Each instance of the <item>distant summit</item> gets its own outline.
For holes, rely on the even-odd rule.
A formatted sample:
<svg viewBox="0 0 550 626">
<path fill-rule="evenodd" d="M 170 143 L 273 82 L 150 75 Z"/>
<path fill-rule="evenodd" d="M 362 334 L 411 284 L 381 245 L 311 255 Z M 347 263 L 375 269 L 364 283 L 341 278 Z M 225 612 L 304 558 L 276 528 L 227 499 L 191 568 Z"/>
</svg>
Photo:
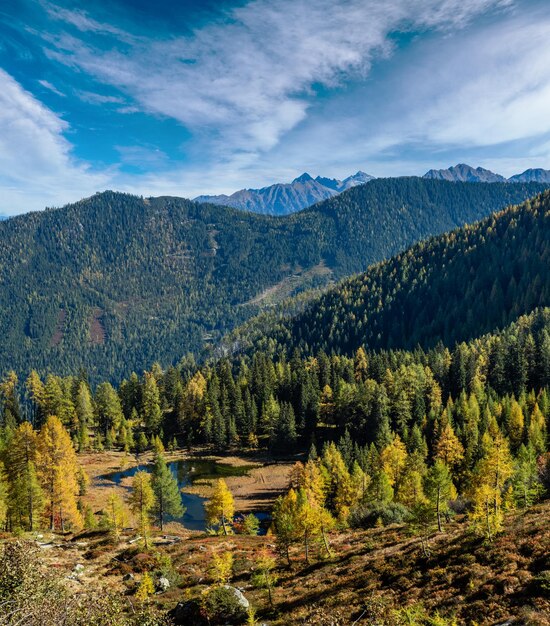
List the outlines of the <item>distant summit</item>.
<svg viewBox="0 0 550 626">
<path fill-rule="evenodd" d="M 521 174 L 517 174 L 509 178 L 509 182 L 516 182 L 520 183 L 525 182 L 533 182 L 550 183 L 550 170 L 546 170 L 541 168 L 534 169 L 528 169 Z"/>
<path fill-rule="evenodd" d="M 541 168 L 529 169 L 520 174 L 514 175 L 507 179 L 501 175 L 480 167 L 475 168 L 466 164 L 459 164 L 445 169 L 431 169 L 422 177 L 426 179 L 446 180 L 452 182 L 479 182 L 494 183 L 498 182 L 521 183 L 533 182 L 546 183 L 550 183 L 550 170 L 546 170 Z"/>
<path fill-rule="evenodd" d="M 352 187 L 369 182 L 375 177 L 360 171 L 342 180 L 318 176 L 314 179 L 309 173 L 305 172 L 290 183 L 279 183 L 259 189 L 246 189 L 240 190 L 230 195 L 220 195 L 214 196 L 202 195 L 195 198 L 195 202 L 207 202 L 212 204 L 229 206 L 261 214 L 284 215 L 299 211 L 316 203 L 334 196 Z"/>
<path fill-rule="evenodd" d="M 445 180 L 453 182 L 483 182 L 488 183 L 507 182 L 506 178 L 489 170 L 479 167 L 475 168 L 466 164 L 458 164 L 447 169 L 441 169 L 437 170 L 433 169 L 429 170 L 422 178 L 428 179 Z"/>
</svg>

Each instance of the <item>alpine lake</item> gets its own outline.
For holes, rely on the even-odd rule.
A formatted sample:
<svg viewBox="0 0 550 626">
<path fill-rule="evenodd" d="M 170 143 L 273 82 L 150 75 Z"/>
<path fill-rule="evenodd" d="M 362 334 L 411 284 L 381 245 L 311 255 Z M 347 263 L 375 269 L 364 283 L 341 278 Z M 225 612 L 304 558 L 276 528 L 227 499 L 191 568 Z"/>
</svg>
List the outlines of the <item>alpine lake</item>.
<svg viewBox="0 0 550 626">
<path fill-rule="evenodd" d="M 199 481 L 210 481 L 231 476 L 246 476 L 254 466 L 235 466 L 212 460 L 202 459 L 190 459 L 188 460 L 178 460 L 168 463 L 168 467 L 177 481 L 181 496 L 182 504 L 185 509 L 184 515 L 180 517 L 168 517 L 166 521 L 175 521 L 180 523 L 189 530 L 202 531 L 206 530 L 205 498 L 199 495 L 185 492 L 185 488 L 190 486 Z M 142 464 L 127 469 L 103 475 L 102 479 L 111 481 L 118 485 L 127 477 L 133 477 L 139 470 L 152 472 L 152 465 Z M 253 512 L 264 525 L 270 517 L 266 512 Z"/>
</svg>

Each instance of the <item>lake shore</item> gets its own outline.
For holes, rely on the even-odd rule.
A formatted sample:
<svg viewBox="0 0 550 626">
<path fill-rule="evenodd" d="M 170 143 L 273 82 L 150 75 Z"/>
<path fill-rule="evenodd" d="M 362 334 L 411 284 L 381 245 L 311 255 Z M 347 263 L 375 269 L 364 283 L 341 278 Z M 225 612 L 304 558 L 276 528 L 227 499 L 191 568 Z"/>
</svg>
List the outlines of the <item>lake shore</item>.
<svg viewBox="0 0 550 626">
<path fill-rule="evenodd" d="M 212 461 L 233 467 L 251 467 L 247 474 L 236 476 L 227 476 L 225 480 L 234 497 L 236 512 L 245 514 L 254 511 L 269 511 L 277 497 L 287 489 L 289 471 L 295 461 L 291 460 L 275 461 L 261 454 L 245 454 L 215 455 L 204 449 L 178 450 L 172 453 L 166 452 L 167 462 L 187 461 L 192 464 L 193 460 Z M 89 485 L 83 501 L 95 511 L 102 510 L 105 506 L 109 495 L 114 490 L 124 498 L 128 496 L 132 480 L 130 476 L 124 477 L 118 484 L 107 478 L 109 474 L 128 470 L 133 467 L 152 463 L 153 453 L 149 451 L 138 455 L 115 451 L 89 452 L 79 454 L 79 461 L 89 478 Z M 186 493 L 194 494 L 204 498 L 209 498 L 212 492 L 213 479 L 199 479 L 192 485 L 188 485 L 182 490 Z"/>
</svg>

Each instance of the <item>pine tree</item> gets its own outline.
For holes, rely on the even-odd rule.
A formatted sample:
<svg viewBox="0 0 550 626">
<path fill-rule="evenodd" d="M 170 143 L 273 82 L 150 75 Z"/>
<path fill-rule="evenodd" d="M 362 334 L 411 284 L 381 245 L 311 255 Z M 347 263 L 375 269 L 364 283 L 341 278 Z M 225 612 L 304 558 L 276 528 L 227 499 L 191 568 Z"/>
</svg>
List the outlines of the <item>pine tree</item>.
<svg viewBox="0 0 550 626">
<path fill-rule="evenodd" d="M 540 481 L 536 453 L 533 447 L 521 444 L 515 465 L 515 470 L 513 478 L 514 492 L 518 504 L 525 508 L 533 504 L 539 498 L 543 491 L 543 487 Z"/>
<path fill-rule="evenodd" d="M 21 422 L 21 410 L 19 405 L 19 401 L 17 389 L 18 385 L 18 377 L 14 371 L 10 371 L 0 383 L 0 398 L 2 401 L 2 415 L 3 419 L 0 423 L 5 424 L 11 423 L 14 427 Z"/>
<path fill-rule="evenodd" d="M 500 502 L 501 493 L 492 486 L 486 483 L 482 483 L 474 489 L 473 498 L 473 508 L 469 515 L 470 522 L 474 530 L 478 533 L 485 536 L 490 541 L 496 534 L 502 530 L 503 516 L 500 506 L 495 508 L 495 502 Z"/>
<path fill-rule="evenodd" d="M 130 499 L 130 509 L 138 521 L 138 528 L 140 533 L 144 540 L 145 546 L 148 549 L 148 537 L 150 525 L 149 520 L 149 516 L 155 502 L 155 497 L 151 483 L 151 477 L 146 471 L 137 471 L 133 478 Z"/>
<path fill-rule="evenodd" d="M 409 455 L 401 476 L 396 495 L 396 500 L 408 507 L 411 508 L 418 504 L 426 501 L 423 485 L 423 475 L 425 471 L 425 466 L 423 462 L 419 460 L 418 455 L 412 454 Z"/>
<path fill-rule="evenodd" d="M 137 448 L 138 452 L 143 452 L 148 448 L 149 444 L 149 443 L 145 434 L 142 430 L 139 434 L 137 442 Z"/>
<path fill-rule="evenodd" d="M 75 407 L 77 417 L 79 425 L 79 450 L 85 450 L 89 448 L 89 430 L 94 424 L 94 412 L 92 398 L 87 384 L 82 381 L 79 385 L 76 398 Z"/>
<path fill-rule="evenodd" d="M 162 532 L 166 515 L 170 515 L 176 517 L 182 517 L 185 511 L 182 502 L 177 480 L 172 474 L 166 462 L 162 453 L 156 453 L 152 476 L 152 484 L 155 497 L 155 502 L 153 510 Z"/>
<path fill-rule="evenodd" d="M 349 472 L 340 452 L 332 441 L 324 450 L 322 457 L 322 465 L 326 470 L 327 481 L 324 481 L 323 490 L 325 495 L 324 499 L 324 503 L 331 512 L 340 520 L 345 521 L 349 513 L 350 508 L 354 503 L 355 499 L 355 495 Z M 319 504 L 321 503 L 318 493 L 319 487 L 313 484 L 310 492 Z"/>
<path fill-rule="evenodd" d="M 156 380 L 153 374 L 146 372 L 144 376 L 144 380 L 142 400 L 142 413 L 146 428 L 150 434 L 158 434 L 162 423 L 162 413 L 160 403 L 160 395 Z"/>
<path fill-rule="evenodd" d="M 234 515 L 234 502 L 233 497 L 224 479 L 218 479 L 215 484 L 212 496 L 205 506 L 206 512 L 206 520 L 209 525 L 217 525 L 223 528 L 224 535 L 228 535 L 228 528 L 232 523 Z"/>
<path fill-rule="evenodd" d="M 98 527 L 98 523 L 95 514 L 90 506 L 86 506 L 84 510 L 84 519 L 83 523 L 86 530 L 94 530 Z"/>
<path fill-rule="evenodd" d="M 383 503 L 392 502 L 394 495 L 394 491 L 392 487 L 391 482 L 387 474 L 382 470 L 378 470 L 373 475 L 367 490 L 367 500 Z"/>
<path fill-rule="evenodd" d="M 45 416 L 45 387 L 36 370 L 32 370 L 27 379 L 25 385 L 34 406 L 34 422 L 35 427 L 40 426 Z"/>
<path fill-rule="evenodd" d="M 8 512 L 8 487 L 4 472 L 3 464 L 0 461 L 0 529 L 5 528 Z"/>
<path fill-rule="evenodd" d="M 32 531 L 40 517 L 42 509 L 42 493 L 36 472 L 37 448 L 37 434 L 29 422 L 22 422 L 15 431 L 12 438 L 6 455 L 9 481 L 9 503 L 11 522 L 17 527 L 26 528 Z"/>
<path fill-rule="evenodd" d="M 97 425 L 101 433 L 105 436 L 110 429 L 114 428 L 117 433 L 124 418 L 120 398 L 110 383 L 104 382 L 97 386 L 95 398 L 95 408 Z"/>
<path fill-rule="evenodd" d="M 68 522 L 76 527 L 82 527 L 82 519 L 77 507 L 77 500 L 79 493 L 79 486 L 78 482 L 79 468 L 75 451 L 68 433 L 57 417 L 50 415 L 38 434 L 36 465 L 39 479 L 45 499 L 45 512 L 48 517 L 51 531 L 55 530 L 57 520 L 61 528 L 65 531 L 65 523 Z"/>
<path fill-rule="evenodd" d="M 294 411 L 291 404 L 287 403 L 281 403 L 279 416 L 274 426 L 270 443 L 273 450 L 289 452 L 294 449 L 297 439 L 296 423 Z"/>
<path fill-rule="evenodd" d="M 426 493 L 431 503 L 435 508 L 439 532 L 442 532 L 442 527 L 441 518 L 442 514 L 446 514 L 448 510 L 448 503 L 452 496 L 453 492 L 453 485 L 450 471 L 442 460 L 436 459 L 435 463 L 428 471 L 426 478 Z"/>
<path fill-rule="evenodd" d="M 488 431 L 483 435 L 482 444 L 483 454 L 475 469 L 473 479 L 473 509 L 470 515 L 470 520 L 475 530 L 485 535 L 489 540 L 502 529 L 503 516 L 502 507 L 504 490 L 506 483 L 513 473 L 513 461 L 509 449 L 508 443 L 501 433 L 494 419 L 489 425 Z"/>
<path fill-rule="evenodd" d="M 355 381 L 359 383 L 367 381 L 368 375 L 368 359 L 364 349 L 360 346 L 355 353 L 354 364 L 354 377 Z"/>
</svg>

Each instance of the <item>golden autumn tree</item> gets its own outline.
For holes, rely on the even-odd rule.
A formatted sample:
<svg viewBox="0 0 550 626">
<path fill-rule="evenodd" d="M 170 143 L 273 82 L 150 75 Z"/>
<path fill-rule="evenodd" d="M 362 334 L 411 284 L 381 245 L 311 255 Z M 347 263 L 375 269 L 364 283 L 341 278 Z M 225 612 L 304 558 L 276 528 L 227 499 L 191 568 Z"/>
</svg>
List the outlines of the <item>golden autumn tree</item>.
<svg viewBox="0 0 550 626">
<path fill-rule="evenodd" d="M 514 399 L 512 399 L 510 410 L 508 425 L 508 432 L 511 446 L 513 450 L 517 450 L 523 441 L 525 421 L 522 410 L 518 402 Z"/>
<path fill-rule="evenodd" d="M 472 497 L 474 507 L 470 515 L 470 520 L 474 528 L 490 539 L 502 529 L 503 515 L 503 495 L 506 484 L 514 472 L 514 465 L 508 442 L 494 421 L 489 430 L 484 434 L 482 442 L 483 455 L 475 468 L 473 480 L 474 487 Z"/>
<path fill-rule="evenodd" d="M 395 434 L 390 444 L 382 450 L 380 457 L 382 468 L 388 477 L 393 488 L 399 482 L 406 465 L 407 459 L 407 453 L 406 448 L 398 434 Z"/>
<path fill-rule="evenodd" d="M 286 558 L 289 567 L 291 566 L 290 553 L 290 546 L 300 537 L 300 531 L 297 517 L 298 505 L 297 494 L 295 490 L 291 488 L 286 495 L 279 497 L 275 503 L 273 510 L 273 527 L 275 531 L 277 539 L 277 548 L 279 553 Z"/>
<path fill-rule="evenodd" d="M 450 421 L 446 421 L 441 428 L 435 444 L 435 458 L 441 460 L 448 468 L 453 468 L 460 463 L 464 456 L 464 448 L 456 435 Z"/>
<path fill-rule="evenodd" d="M 148 548 L 148 536 L 150 524 L 150 514 L 155 502 L 155 498 L 150 474 L 145 471 L 137 471 L 133 478 L 132 485 L 132 490 L 130 498 L 130 508 L 135 517 L 137 518 L 139 531 L 144 539 L 145 547 Z"/>
<path fill-rule="evenodd" d="M 224 479 L 218 479 L 214 486 L 214 490 L 210 499 L 206 505 L 206 516 L 208 524 L 221 526 L 225 535 L 228 535 L 228 526 L 232 523 L 234 515 L 234 502 L 233 497 Z"/>
<path fill-rule="evenodd" d="M 55 416 L 49 416 L 39 433 L 37 440 L 37 451 L 36 464 L 39 480 L 44 494 L 45 514 L 49 521 L 49 525 L 52 531 L 58 527 L 65 531 L 66 522 L 75 527 L 82 527 L 82 519 L 77 507 L 77 499 L 79 492 L 79 485 L 78 478 L 80 471 L 75 451 L 70 436 L 59 419 Z"/>
<path fill-rule="evenodd" d="M 122 530 L 128 521 L 127 509 L 121 497 L 114 491 L 112 491 L 109 496 L 107 506 L 105 511 L 106 519 L 114 539 L 118 541 Z"/>
</svg>

